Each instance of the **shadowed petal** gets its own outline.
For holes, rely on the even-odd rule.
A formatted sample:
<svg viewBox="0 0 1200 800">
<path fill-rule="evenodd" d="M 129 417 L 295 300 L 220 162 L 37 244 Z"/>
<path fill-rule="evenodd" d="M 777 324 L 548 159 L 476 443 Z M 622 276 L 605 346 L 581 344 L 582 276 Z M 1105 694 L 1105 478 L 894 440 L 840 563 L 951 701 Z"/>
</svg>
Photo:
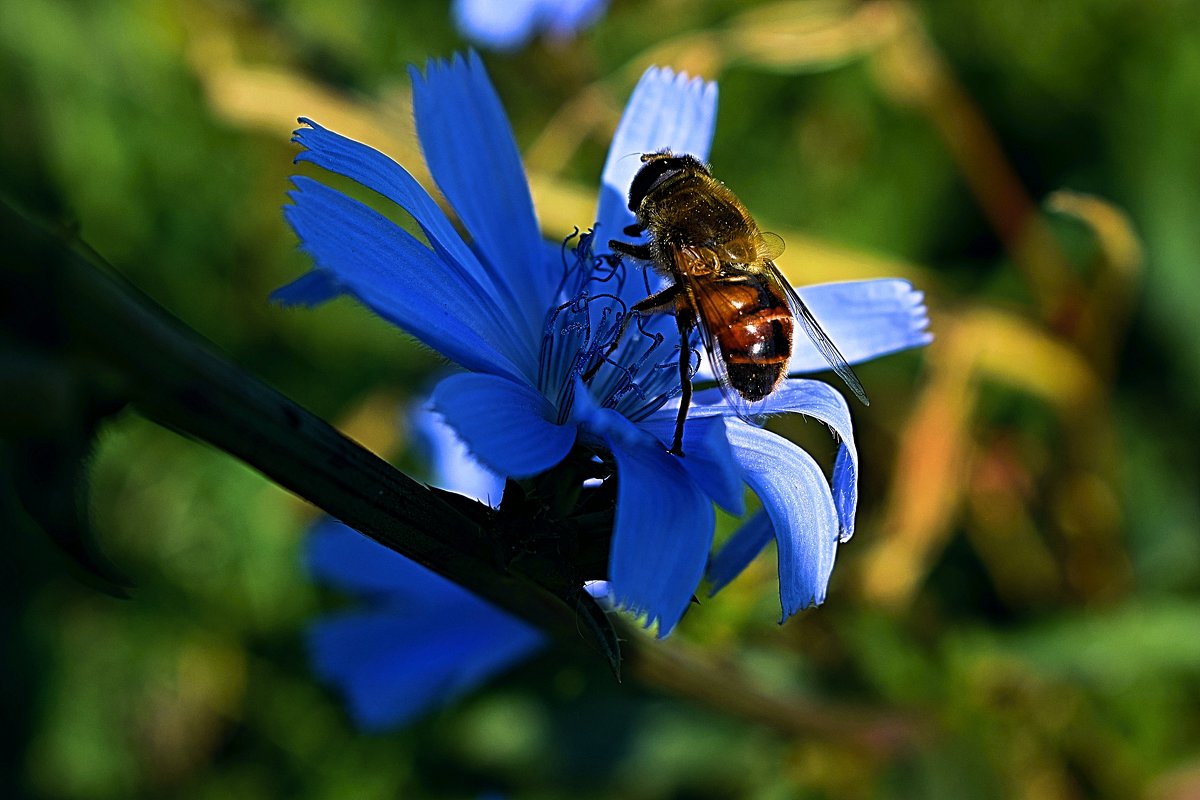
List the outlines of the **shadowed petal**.
<svg viewBox="0 0 1200 800">
<path fill-rule="evenodd" d="M 827 483 L 818 465 L 799 447 L 777 435 L 734 419 L 727 421 L 727 430 L 734 453 L 742 467 L 746 480 L 759 497 L 775 531 L 778 549 L 780 594 L 783 613 L 780 622 L 803 608 L 823 602 L 839 539 L 837 512 Z"/>
<path fill-rule="evenodd" d="M 520 354 L 511 353 L 488 318 L 477 309 L 490 302 L 460 281 L 458 275 L 430 250 L 385 217 L 343 194 L 299 175 L 293 179 L 297 189 L 289 194 L 294 204 L 284 208 L 286 218 L 317 265 L 341 291 L 352 294 L 371 309 L 467 369 L 503 374 L 527 383 L 526 372 L 517 364 Z M 311 287 L 328 290 L 308 275 L 302 277 L 304 293 L 287 286 L 276 296 L 281 299 L 312 298 Z"/>
<path fill-rule="evenodd" d="M 924 302 L 924 293 L 913 288 L 909 282 L 897 278 L 822 284 L 798 287 L 797 291 L 849 363 L 858 363 L 900 350 L 927 345 L 933 340 L 927 329 L 929 322 Z M 794 352 L 788 369 L 792 373 L 821 371 L 831 368 L 804 333 L 797 333 L 794 340 Z"/>
<path fill-rule="evenodd" d="M 518 311 L 531 342 L 537 341 L 544 315 L 559 281 L 545 270 L 541 238 L 525 173 L 506 115 L 477 54 L 471 52 L 466 60 L 456 54 L 451 62 L 429 61 L 424 78 L 416 68 L 411 68 L 414 112 L 422 150 L 435 180 L 474 240 L 475 250 L 491 263 L 492 273 L 503 285 L 509 305 Z"/>
<path fill-rule="evenodd" d="M 586 431 L 601 438 L 614 456 L 617 467 L 617 503 L 609 568 L 610 596 L 616 606 L 647 618 L 647 628 L 657 622 L 659 638 L 669 634 L 687 609 L 702 575 L 712 540 L 715 517 L 712 504 L 675 457 L 667 453 L 660 442 L 611 409 L 595 408 L 582 385 L 576 392 L 576 412 Z"/>
<path fill-rule="evenodd" d="M 556 424 L 554 407 L 545 397 L 532 388 L 499 377 L 479 374 L 452 375 L 440 382 L 434 391 L 431 402 L 433 407 L 460 436 L 475 458 L 497 474 L 516 478 L 532 476 L 558 464 L 569 452 L 576 438 L 576 426 Z"/>
<path fill-rule="evenodd" d="M 346 592 L 364 595 L 388 595 L 393 603 L 431 601 L 444 602 L 446 598 L 463 594 L 463 590 L 452 582 L 400 555 L 338 521 L 326 517 L 314 526 L 307 541 L 306 563 L 312 575 Z"/>
<path fill-rule="evenodd" d="M 744 570 L 761 552 L 774 536 L 774 529 L 765 510 L 760 510 L 734 532 L 717 553 L 711 558 L 706 571 L 706 577 L 711 583 L 710 596 L 714 595 Z"/>
<path fill-rule="evenodd" d="M 726 436 L 724 422 L 720 415 L 688 420 L 684 428 L 683 449 L 685 456 L 678 460 L 699 487 L 731 515 L 740 516 L 744 511 L 744 492 L 740 467 L 734 459 Z M 651 434 L 666 448 L 673 440 L 676 423 L 676 409 L 660 411 L 637 423 L 639 427 Z"/>
<path fill-rule="evenodd" d="M 836 507 L 838 512 L 840 529 L 840 542 L 846 542 L 853 536 L 857 501 L 858 475 L 857 452 L 852 439 L 842 441 L 838 451 L 831 479 L 831 486 Z"/>
<path fill-rule="evenodd" d="M 628 102 L 611 144 L 604 169 L 597 213 L 597 253 L 607 252 L 609 239 L 627 239 L 622 230 L 634 222 L 634 215 L 628 208 L 628 191 L 633 178 L 642 165 L 638 157 L 644 153 L 668 149 L 678 153 L 689 153 L 703 160 L 707 159 L 715 127 L 717 96 L 717 84 L 662 68 L 652 67 L 644 73 Z M 631 294 L 646 294 L 640 280 L 631 280 L 626 284 Z"/>
</svg>

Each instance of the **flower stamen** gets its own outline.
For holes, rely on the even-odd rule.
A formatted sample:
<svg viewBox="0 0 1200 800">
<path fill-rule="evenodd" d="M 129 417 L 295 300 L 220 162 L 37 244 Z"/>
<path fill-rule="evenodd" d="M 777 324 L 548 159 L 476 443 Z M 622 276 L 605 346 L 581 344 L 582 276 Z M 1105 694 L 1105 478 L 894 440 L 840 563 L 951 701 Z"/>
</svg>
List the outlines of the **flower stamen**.
<svg viewBox="0 0 1200 800">
<path fill-rule="evenodd" d="M 538 388 L 554 402 L 560 424 L 570 416 L 576 378 L 582 378 L 599 407 L 616 409 L 635 421 L 654 411 L 680 392 L 677 375 L 666 370 L 675 366 L 674 358 L 661 361 L 653 360 L 665 340 L 664 333 L 648 330 L 646 316 L 632 312 L 620 294 L 629 276 L 627 263 L 615 254 L 594 255 L 594 230 L 581 233 L 577 229 L 563 241 L 563 275 L 560 285 L 560 303 L 548 312 L 539 351 Z M 636 414 L 628 414 L 630 404 L 636 407 Z M 594 292 L 601 284 L 606 291 Z"/>
</svg>

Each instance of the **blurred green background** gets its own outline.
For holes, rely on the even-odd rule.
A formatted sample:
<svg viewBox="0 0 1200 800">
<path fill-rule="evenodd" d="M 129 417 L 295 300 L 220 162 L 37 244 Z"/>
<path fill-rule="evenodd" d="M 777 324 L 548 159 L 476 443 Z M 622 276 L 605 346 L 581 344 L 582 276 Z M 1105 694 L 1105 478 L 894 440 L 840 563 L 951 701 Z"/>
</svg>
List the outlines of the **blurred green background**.
<svg viewBox="0 0 1200 800">
<path fill-rule="evenodd" d="M 138 586 L 128 601 L 92 590 L 21 514 L 5 514 L 0 773 L 5 795 L 53 798 L 214 797 L 675 797 L 1188 798 L 1200 796 L 1200 296 L 1200 5 L 1188 0 L 751 3 L 617 0 L 599 24 L 575 38 L 484 57 L 525 152 L 545 233 L 555 240 L 588 223 L 607 140 L 637 75 L 655 62 L 720 80 L 721 106 L 711 162 L 763 223 L 789 242 L 781 264 L 797 283 L 898 274 L 927 291 L 937 341 L 929 348 L 858 368 L 874 403 L 854 410 L 864 471 L 858 536 L 841 550 L 826 604 L 779 627 L 775 568 L 768 554 L 720 596 L 692 610 L 676 636 L 742 668 L 766 688 L 911 715 L 928 722 L 930 735 L 903 751 L 869 751 L 833 737 L 790 739 L 755 723 L 613 681 L 605 671 L 541 658 L 405 731 L 369 736 L 355 732 L 336 697 L 309 678 L 301 635 L 308 620 L 335 601 L 306 580 L 299 553 L 313 510 L 234 460 L 126 413 L 105 427 L 91 463 L 91 516 L 102 549 Z M 280 214 L 295 149 L 287 140 L 299 114 L 372 144 L 418 172 L 404 67 L 463 48 L 444 2 L 171 0 L 0 2 L 0 188 L 46 218 L 72 226 L 128 278 L 246 367 L 374 449 L 411 466 L 399 408 L 425 387 L 438 359 L 347 300 L 308 313 L 269 306 L 267 293 L 308 268 Z M 820 430 L 782 422 L 828 464 L 834 452 Z"/>
</svg>

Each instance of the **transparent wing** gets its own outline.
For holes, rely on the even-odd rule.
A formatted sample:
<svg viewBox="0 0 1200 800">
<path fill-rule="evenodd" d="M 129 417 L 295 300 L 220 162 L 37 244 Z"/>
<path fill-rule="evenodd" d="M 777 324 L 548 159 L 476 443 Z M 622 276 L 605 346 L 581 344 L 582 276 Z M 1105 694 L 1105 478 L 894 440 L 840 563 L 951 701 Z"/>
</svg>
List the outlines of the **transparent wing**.
<svg viewBox="0 0 1200 800">
<path fill-rule="evenodd" d="M 779 258 L 785 250 L 785 241 L 778 235 L 771 232 L 761 232 L 759 235 L 758 248 L 760 257 L 767 261 L 773 261 Z"/>
<path fill-rule="evenodd" d="M 844 357 L 830 338 L 824 331 L 815 317 L 787 280 L 773 263 L 767 262 L 766 266 L 771 269 L 785 289 L 789 304 L 796 319 L 833 370 L 847 385 L 863 405 L 869 405 L 869 400 L 861 383 Z"/>
</svg>

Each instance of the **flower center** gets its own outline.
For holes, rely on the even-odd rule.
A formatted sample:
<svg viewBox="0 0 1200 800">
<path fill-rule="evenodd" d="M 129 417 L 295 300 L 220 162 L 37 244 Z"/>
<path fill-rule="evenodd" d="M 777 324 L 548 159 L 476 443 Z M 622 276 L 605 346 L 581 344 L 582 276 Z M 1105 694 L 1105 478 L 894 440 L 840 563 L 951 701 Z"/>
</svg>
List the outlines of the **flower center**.
<svg viewBox="0 0 1200 800">
<path fill-rule="evenodd" d="M 564 423 L 570 414 L 577 377 L 585 377 L 589 391 L 600 407 L 612 408 L 633 421 L 643 419 L 680 393 L 678 366 L 678 345 L 672 347 L 666 332 L 654 328 L 666 328 L 658 320 L 631 312 L 622 296 L 632 268 L 617 255 L 593 253 L 594 232 L 575 232 L 563 242 L 563 275 L 558 294 L 561 303 L 548 312 L 540 346 L 538 383 L 540 391 L 556 405 L 559 423 Z"/>
</svg>

